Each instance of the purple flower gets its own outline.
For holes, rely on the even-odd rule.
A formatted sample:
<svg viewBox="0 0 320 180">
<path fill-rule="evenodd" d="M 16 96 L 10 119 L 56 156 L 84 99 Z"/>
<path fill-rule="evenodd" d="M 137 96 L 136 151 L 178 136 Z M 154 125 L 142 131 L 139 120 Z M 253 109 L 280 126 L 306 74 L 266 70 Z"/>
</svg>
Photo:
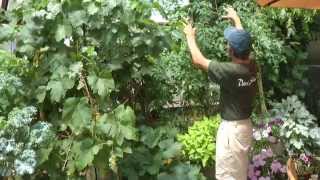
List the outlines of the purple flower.
<svg viewBox="0 0 320 180">
<path fill-rule="evenodd" d="M 281 171 L 283 167 L 281 164 L 281 163 L 276 160 L 274 160 L 271 165 L 271 167 L 272 173 L 277 174 L 275 173 L 281 172 Z"/>
<path fill-rule="evenodd" d="M 305 164 L 310 164 L 312 159 L 311 156 L 309 156 L 304 153 L 302 154 L 300 154 L 300 158 L 303 162 L 304 161 Z"/>
<path fill-rule="evenodd" d="M 271 180 L 269 176 L 265 176 L 267 177 L 261 177 L 257 180 Z"/>
<path fill-rule="evenodd" d="M 253 163 L 254 167 L 260 167 L 265 165 L 266 163 L 264 159 L 265 157 L 261 155 L 263 154 L 258 154 L 260 155 L 255 155 L 253 158 Z"/>
<path fill-rule="evenodd" d="M 273 152 L 272 152 L 271 148 L 267 148 L 269 149 L 262 149 L 261 154 L 262 157 L 264 157 L 264 159 L 267 158 L 269 158 L 273 156 Z"/>
<path fill-rule="evenodd" d="M 260 170 L 256 170 L 254 174 L 256 175 L 254 176 L 260 176 L 261 175 L 261 171 Z"/>
<path fill-rule="evenodd" d="M 272 157 L 273 156 L 273 152 L 271 148 L 268 148 L 266 152 L 267 157 Z"/>
<path fill-rule="evenodd" d="M 280 172 L 285 174 L 286 172 L 287 174 L 287 170 L 285 164 L 280 170 Z"/>
<path fill-rule="evenodd" d="M 251 180 L 258 180 L 257 176 L 254 176 L 249 179 Z"/>
<path fill-rule="evenodd" d="M 250 164 L 248 168 L 248 177 L 251 178 L 255 175 L 255 170 L 254 172 L 255 168 L 254 170 L 254 165 Z"/>
</svg>

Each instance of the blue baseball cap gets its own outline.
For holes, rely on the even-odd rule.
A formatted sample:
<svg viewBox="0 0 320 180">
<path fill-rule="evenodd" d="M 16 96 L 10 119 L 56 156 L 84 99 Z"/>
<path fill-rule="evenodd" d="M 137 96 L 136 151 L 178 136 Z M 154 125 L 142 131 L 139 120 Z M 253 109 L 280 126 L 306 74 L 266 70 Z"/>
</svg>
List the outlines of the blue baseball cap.
<svg viewBox="0 0 320 180">
<path fill-rule="evenodd" d="M 229 44 L 236 52 L 237 53 L 243 53 L 251 49 L 251 38 L 250 34 L 246 31 L 241 29 L 238 29 L 234 27 L 229 27 L 224 30 L 224 36 L 226 40 L 227 40 Z"/>
</svg>

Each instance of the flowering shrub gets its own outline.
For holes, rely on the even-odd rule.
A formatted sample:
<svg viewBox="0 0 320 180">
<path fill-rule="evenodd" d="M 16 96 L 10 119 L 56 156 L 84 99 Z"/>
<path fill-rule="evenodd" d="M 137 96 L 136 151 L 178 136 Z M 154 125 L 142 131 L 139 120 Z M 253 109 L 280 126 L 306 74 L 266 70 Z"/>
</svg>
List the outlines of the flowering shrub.
<svg viewBox="0 0 320 180">
<path fill-rule="evenodd" d="M 7 89 L 9 85 L 12 86 L 17 87 L 21 87 L 22 85 L 22 84 L 19 78 L 12 75 L 11 74 L 3 73 L 0 72 L 0 93 L 6 89 Z"/>
<path fill-rule="evenodd" d="M 302 153 L 311 154 L 318 154 L 320 147 L 320 129 L 317 125 L 316 118 L 311 114 L 309 112 L 304 105 L 298 98 L 297 96 L 291 96 L 284 100 L 280 103 L 274 103 L 271 112 L 274 117 L 281 119 L 284 123 L 280 126 L 280 136 L 284 145 L 290 156 L 294 155 L 298 155 Z"/>
<path fill-rule="evenodd" d="M 280 119 L 274 119 L 267 123 L 266 124 L 262 123 L 258 125 L 258 128 L 254 129 L 253 134 L 255 140 L 259 141 L 263 141 L 265 140 L 273 144 L 277 143 L 280 140 L 276 138 L 279 137 L 279 125 L 280 127 L 283 123 L 284 122 Z"/>
<path fill-rule="evenodd" d="M 320 153 L 320 129 L 317 125 L 316 117 L 311 114 L 306 108 L 303 103 L 299 100 L 297 96 L 291 96 L 284 100 L 280 103 L 274 103 L 271 111 L 272 115 L 281 119 L 283 123 L 280 127 L 280 133 L 279 139 L 280 137 L 284 146 L 285 146 L 289 156 L 295 159 L 298 165 L 298 174 L 301 175 L 310 174 L 319 172 L 319 164 L 317 158 Z"/>
<path fill-rule="evenodd" d="M 253 156 L 251 163 L 249 165 L 249 169 L 248 176 L 250 180 L 261 180 L 280 179 L 286 179 L 285 177 L 286 171 L 286 167 L 284 163 L 280 160 L 277 160 L 278 156 L 274 154 L 271 148 L 267 148 L 269 149 L 262 149 L 260 153 Z"/>
<path fill-rule="evenodd" d="M 298 100 L 297 96 L 291 96 L 279 103 L 273 103 L 274 107 L 271 111 L 272 118 L 270 118 L 268 122 L 258 124 L 253 133 L 253 136 L 256 141 L 253 149 L 254 151 L 248 174 L 250 179 L 286 179 L 286 170 L 284 164 L 289 157 L 295 158 L 298 165 L 298 174 L 310 174 L 319 172 L 317 162 L 318 162 L 315 155 L 319 154 L 319 150 L 320 134 L 319 127 L 316 127 L 315 117 L 308 112 L 303 104 Z"/>
<path fill-rule="evenodd" d="M 41 159 L 37 155 L 39 148 L 44 148 L 52 142 L 54 135 L 50 128 L 52 128 L 50 124 L 43 122 L 38 122 L 34 125 L 30 125 L 37 111 L 35 107 L 30 106 L 20 109 L 16 108 L 10 112 L 8 116 L 8 120 L 4 120 L 4 117 L 0 118 L 0 175 L 2 176 L 19 175 L 30 174 L 34 173 L 37 164 L 38 164 L 37 160 Z"/>
<path fill-rule="evenodd" d="M 283 121 L 279 119 L 274 119 L 267 123 L 263 123 L 259 124 L 257 128 L 255 128 L 253 132 L 253 136 L 255 140 L 255 142 L 253 150 L 254 150 L 251 162 L 250 161 L 248 176 L 250 180 L 259 180 L 282 179 L 286 179 L 286 169 L 285 162 L 286 158 L 282 153 L 276 152 L 271 147 L 278 144 L 280 142 L 279 135 L 279 128 L 283 123 Z"/>
</svg>

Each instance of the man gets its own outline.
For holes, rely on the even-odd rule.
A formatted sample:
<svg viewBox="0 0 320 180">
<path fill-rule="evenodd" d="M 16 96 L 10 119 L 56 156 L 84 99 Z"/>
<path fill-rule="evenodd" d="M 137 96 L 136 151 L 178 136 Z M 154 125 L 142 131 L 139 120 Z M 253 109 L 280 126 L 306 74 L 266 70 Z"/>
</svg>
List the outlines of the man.
<svg viewBox="0 0 320 180">
<path fill-rule="evenodd" d="M 250 34 L 243 29 L 240 19 L 236 12 L 233 8 L 226 8 L 227 16 L 223 17 L 233 21 L 235 27 L 229 27 L 224 32 L 224 36 L 228 42 L 228 52 L 232 62 L 223 63 L 206 59 L 202 54 L 196 44 L 196 29 L 190 24 L 186 24 L 184 31 L 186 35 L 188 44 L 192 57 L 193 64 L 202 69 L 208 72 L 209 78 L 220 85 L 221 89 L 220 104 L 222 121 L 217 133 L 216 152 L 216 178 L 219 180 L 247 180 L 248 162 L 248 152 L 252 143 L 252 125 L 249 118 L 252 112 L 256 91 L 256 72 L 254 63 L 250 61 L 251 39 Z"/>
</svg>

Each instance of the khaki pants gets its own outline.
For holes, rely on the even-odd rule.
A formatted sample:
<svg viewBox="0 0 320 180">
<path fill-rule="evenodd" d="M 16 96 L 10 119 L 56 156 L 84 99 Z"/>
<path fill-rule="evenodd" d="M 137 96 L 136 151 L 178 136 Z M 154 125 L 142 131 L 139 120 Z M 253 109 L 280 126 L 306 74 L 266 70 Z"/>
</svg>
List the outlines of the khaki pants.
<svg viewBox="0 0 320 180">
<path fill-rule="evenodd" d="M 223 120 L 221 123 L 217 133 L 216 150 L 216 178 L 219 180 L 247 180 L 248 165 L 249 163 L 248 157 L 248 153 L 251 147 L 252 143 L 252 124 L 250 119 L 245 120 L 233 121 L 227 121 Z"/>
</svg>

